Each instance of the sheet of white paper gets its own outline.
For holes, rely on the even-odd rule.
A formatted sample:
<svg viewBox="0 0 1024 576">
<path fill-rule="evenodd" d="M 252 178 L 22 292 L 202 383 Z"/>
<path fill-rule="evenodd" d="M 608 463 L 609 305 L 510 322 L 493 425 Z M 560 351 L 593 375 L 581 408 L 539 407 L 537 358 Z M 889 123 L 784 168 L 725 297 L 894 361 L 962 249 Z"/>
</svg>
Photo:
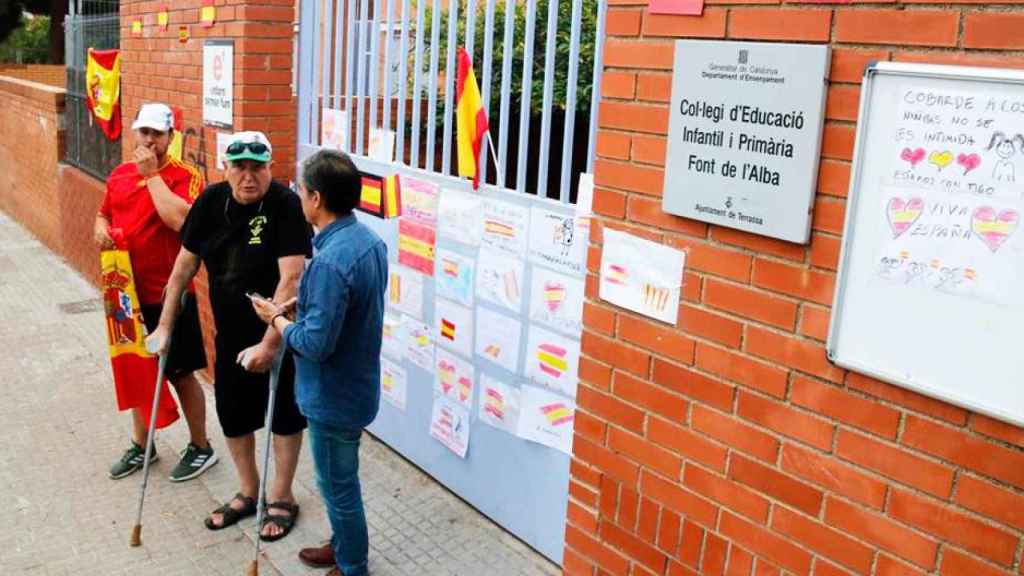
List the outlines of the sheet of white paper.
<svg viewBox="0 0 1024 576">
<path fill-rule="evenodd" d="M 476 274 L 476 292 L 479 299 L 493 303 L 518 314 L 521 308 L 523 290 L 524 264 L 520 259 L 508 258 L 493 250 L 480 248 Z"/>
<path fill-rule="evenodd" d="M 441 394 L 462 406 L 468 409 L 472 407 L 473 390 L 475 386 L 475 368 L 471 362 L 462 359 L 446 350 L 439 348 L 436 352 L 436 362 L 434 384 L 434 392 Z"/>
<path fill-rule="evenodd" d="M 403 319 L 403 315 L 385 311 L 383 322 L 382 352 L 397 361 L 401 361 L 405 354 L 406 345 L 404 340 Z"/>
<path fill-rule="evenodd" d="M 580 218 L 586 218 L 592 216 L 592 211 L 594 191 L 594 183 L 593 174 L 587 173 L 581 173 L 579 177 L 579 181 L 576 206 L 576 216 Z"/>
<path fill-rule="evenodd" d="M 404 266 L 391 263 L 389 267 L 389 279 L 387 291 L 387 303 L 396 309 L 417 319 L 423 319 L 423 276 L 415 271 Z"/>
<path fill-rule="evenodd" d="M 475 351 L 477 355 L 504 368 L 513 374 L 517 373 L 520 353 L 521 324 L 518 320 L 486 308 L 478 307 L 476 321 L 476 342 Z"/>
<path fill-rule="evenodd" d="M 438 213 L 439 191 L 439 186 L 431 182 L 402 174 L 401 182 L 402 217 L 430 226 L 436 226 Z"/>
<path fill-rule="evenodd" d="M 368 154 L 370 158 L 384 162 L 392 162 L 394 158 L 394 154 L 396 133 L 394 131 L 371 128 L 369 137 Z"/>
<path fill-rule="evenodd" d="M 432 410 L 430 435 L 441 443 L 461 458 L 465 458 L 468 446 L 470 431 L 469 410 L 460 406 L 456 403 L 441 395 L 435 395 Z"/>
<path fill-rule="evenodd" d="M 442 190 L 438 210 L 438 233 L 444 237 L 473 246 L 480 245 L 482 215 L 481 211 L 482 197 L 460 191 L 446 188 Z"/>
<path fill-rule="evenodd" d="M 578 368 L 580 352 L 580 342 L 565 337 L 532 324 L 529 330 L 525 375 L 537 383 L 575 398 L 578 380 Z"/>
<path fill-rule="evenodd" d="M 478 417 L 482 422 L 512 434 L 516 434 L 519 417 L 519 389 L 493 378 L 486 374 L 482 374 L 480 380 L 480 392 L 478 396 Z"/>
<path fill-rule="evenodd" d="M 582 330 L 583 305 L 585 297 L 585 280 L 557 273 L 535 265 L 532 272 L 530 298 L 530 320 L 541 323 L 560 331 L 575 338 L 580 337 Z"/>
<path fill-rule="evenodd" d="M 337 150 L 344 150 L 347 144 L 348 128 L 348 115 L 346 110 L 340 110 L 329 108 L 324 108 L 321 123 L 321 146 L 325 148 L 329 148 Z"/>
<path fill-rule="evenodd" d="M 231 142 L 233 135 L 232 133 L 227 133 L 217 132 L 216 141 L 216 166 L 218 170 L 226 170 L 226 152 L 227 148 Z"/>
<path fill-rule="evenodd" d="M 684 252 L 622 232 L 605 228 L 599 289 L 600 297 L 608 302 L 673 325 L 677 323 L 682 276 L 685 260 Z"/>
<path fill-rule="evenodd" d="M 435 274 L 437 295 L 456 301 L 469 307 L 473 304 L 475 259 L 471 257 L 460 254 L 451 250 L 439 249 L 437 253 Z"/>
<path fill-rule="evenodd" d="M 462 355 L 466 358 L 471 358 L 473 353 L 473 310 L 450 301 L 438 298 L 435 307 L 435 336 L 438 343 Z"/>
<path fill-rule="evenodd" d="M 584 227 L 579 226 L 576 217 L 564 215 L 535 206 L 531 208 L 529 245 L 530 261 L 540 263 L 566 273 L 581 275 L 585 273 L 586 255 L 588 236 Z"/>
<path fill-rule="evenodd" d="M 527 207 L 493 199 L 487 197 L 483 202 L 482 244 L 502 252 L 506 255 L 521 258 L 525 257 L 527 246 L 527 237 L 530 213 Z"/>
<path fill-rule="evenodd" d="M 520 414 L 517 435 L 525 439 L 540 443 L 571 455 L 575 407 L 575 402 L 544 389 L 531 386 L 523 386 L 520 395 Z"/>
<path fill-rule="evenodd" d="M 409 361 L 420 368 L 429 372 L 434 371 L 434 361 L 435 347 L 432 330 L 427 324 L 418 321 L 409 317 L 404 317 L 402 324 L 405 333 L 403 339 L 406 344 L 406 355 Z"/>
<path fill-rule="evenodd" d="M 382 398 L 400 410 L 405 411 L 407 394 L 407 371 L 398 364 L 383 358 L 381 360 L 381 392 Z"/>
</svg>

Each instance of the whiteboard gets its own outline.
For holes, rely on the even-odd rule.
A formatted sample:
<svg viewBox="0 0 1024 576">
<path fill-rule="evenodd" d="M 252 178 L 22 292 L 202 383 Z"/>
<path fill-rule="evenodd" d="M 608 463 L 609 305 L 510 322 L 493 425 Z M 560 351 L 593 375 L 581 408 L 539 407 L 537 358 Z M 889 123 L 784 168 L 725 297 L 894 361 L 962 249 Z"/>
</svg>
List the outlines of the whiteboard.
<svg viewBox="0 0 1024 576">
<path fill-rule="evenodd" d="M 1024 72 L 990 69 L 881 62 L 868 68 L 864 78 L 844 234 L 828 346 L 829 358 L 840 366 L 1016 424 L 1024 424 L 1024 233 L 1020 220 L 1024 209 Z"/>
</svg>

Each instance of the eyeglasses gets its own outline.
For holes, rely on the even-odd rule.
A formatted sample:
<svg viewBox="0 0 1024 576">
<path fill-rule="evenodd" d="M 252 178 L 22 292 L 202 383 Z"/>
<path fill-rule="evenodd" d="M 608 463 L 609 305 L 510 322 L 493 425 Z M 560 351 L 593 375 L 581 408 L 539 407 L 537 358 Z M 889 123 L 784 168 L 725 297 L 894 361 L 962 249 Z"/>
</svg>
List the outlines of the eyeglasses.
<svg viewBox="0 0 1024 576">
<path fill-rule="evenodd" d="M 227 154 L 234 155 L 241 154 L 247 149 L 253 153 L 259 155 L 268 153 L 268 146 L 260 142 L 252 142 L 248 143 L 244 142 L 233 142 L 226 150 Z"/>
</svg>

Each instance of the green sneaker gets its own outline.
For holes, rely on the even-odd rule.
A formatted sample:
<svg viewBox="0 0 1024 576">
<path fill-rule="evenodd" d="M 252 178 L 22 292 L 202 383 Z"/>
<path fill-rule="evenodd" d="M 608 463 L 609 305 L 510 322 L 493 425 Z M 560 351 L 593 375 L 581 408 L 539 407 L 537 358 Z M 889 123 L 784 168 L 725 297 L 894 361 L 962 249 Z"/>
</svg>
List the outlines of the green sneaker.
<svg viewBox="0 0 1024 576">
<path fill-rule="evenodd" d="M 196 478 L 218 462 L 218 458 L 211 446 L 205 449 L 200 448 L 194 444 L 190 442 L 186 448 L 182 452 L 182 458 L 172 471 L 169 477 L 170 481 L 175 482 L 181 482 Z"/>
<path fill-rule="evenodd" d="M 118 461 L 114 463 L 109 472 L 110 479 L 121 479 L 143 468 L 145 449 L 132 441 L 130 446 Z M 154 448 L 149 461 L 151 464 L 157 461 L 159 457 Z"/>
</svg>

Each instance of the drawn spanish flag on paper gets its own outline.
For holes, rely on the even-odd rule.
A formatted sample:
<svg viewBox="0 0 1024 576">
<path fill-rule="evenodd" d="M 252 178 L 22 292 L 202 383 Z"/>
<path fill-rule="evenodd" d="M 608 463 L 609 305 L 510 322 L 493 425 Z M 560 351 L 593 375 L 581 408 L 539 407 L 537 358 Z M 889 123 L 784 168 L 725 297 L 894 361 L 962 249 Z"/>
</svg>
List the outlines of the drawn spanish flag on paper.
<svg viewBox="0 0 1024 576">
<path fill-rule="evenodd" d="M 458 381 L 459 385 L 458 393 L 460 402 L 464 403 L 468 403 L 472 392 L 472 380 L 465 376 L 460 376 Z"/>
<path fill-rule="evenodd" d="M 397 273 L 393 272 L 390 274 L 389 295 L 389 302 L 393 305 L 398 305 L 401 301 L 401 275 Z"/>
<path fill-rule="evenodd" d="M 490 414 L 500 421 L 504 421 L 505 413 L 505 405 L 504 398 L 500 391 L 494 388 L 487 388 L 486 393 L 485 412 Z"/>
<path fill-rule="evenodd" d="M 491 219 L 486 219 L 484 225 L 484 230 L 485 234 L 491 234 L 505 238 L 515 238 L 516 234 L 515 228 L 503 222 Z"/>
<path fill-rule="evenodd" d="M 410 221 L 403 218 L 399 220 L 399 262 L 425 275 L 433 276 L 434 272 L 435 249 L 436 243 L 436 230 L 432 227 Z"/>
<path fill-rule="evenodd" d="M 541 407 L 541 410 L 545 417 L 552 426 L 560 426 L 573 421 L 573 412 L 568 409 L 564 403 L 559 402 L 550 404 Z"/>
<path fill-rule="evenodd" d="M 455 342 L 455 337 L 456 325 L 451 321 L 447 319 L 441 318 L 441 335 L 451 341 Z"/>
<path fill-rule="evenodd" d="M 540 370 L 545 373 L 555 378 L 559 378 L 563 372 L 567 369 L 566 354 L 567 351 L 563 348 L 552 344 L 541 344 L 538 348 L 536 354 Z"/>
<path fill-rule="evenodd" d="M 495 360 L 499 358 L 501 354 L 501 347 L 497 344 L 491 344 L 486 346 L 484 350 L 485 354 Z"/>
<path fill-rule="evenodd" d="M 447 276 L 454 278 L 458 277 L 459 273 L 459 264 L 457 261 L 450 259 L 446 258 L 442 260 L 442 272 Z"/>
<path fill-rule="evenodd" d="M 628 284 L 629 277 L 628 270 L 623 266 L 617 264 L 613 264 L 608 267 L 606 275 L 606 279 L 610 284 L 624 285 Z"/>
<path fill-rule="evenodd" d="M 454 364 L 442 359 L 438 361 L 438 370 L 442 391 L 443 394 L 448 395 L 455 385 L 456 375 L 456 367 Z"/>
<path fill-rule="evenodd" d="M 385 393 L 392 393 L 394 386 L 394 379 L 392 374 L 389 371 L 385 370 L 382 373 L 382 388 Z"/>
<path fill-rule="evenodd" d="M 566 292 L 565 286 L 558 282 L 549 282 L 544 283 L 544 299 L 549 311 L 553 312 L 561 306 L 565 298 Z"/>
<path fill-rule="evenodd" d="M 200 11 L 200 20 L 203 28 L 207 28 L 211 27 L 215 24 L 216 18 L 216 9 L 213 0 L 203 0 L 203 4 Z"/>
</svg>

